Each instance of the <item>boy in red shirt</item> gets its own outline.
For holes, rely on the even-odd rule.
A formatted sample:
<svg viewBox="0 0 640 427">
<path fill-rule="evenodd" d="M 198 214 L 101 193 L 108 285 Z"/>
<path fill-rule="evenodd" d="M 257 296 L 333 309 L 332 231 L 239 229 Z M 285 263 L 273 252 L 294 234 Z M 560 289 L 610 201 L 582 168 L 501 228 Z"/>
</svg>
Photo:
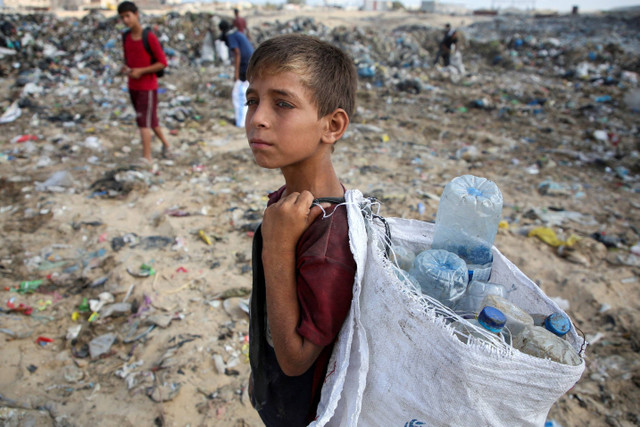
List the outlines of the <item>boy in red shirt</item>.
<svg viewBox="0 0 640 427">
<path fill-rule="evenodd" d="M 148 43 L 155 59 L 152 64 L 152 58 L 145 48 L 143 40 L 143 29 L 140 23 L 137 5 L 130 1 L 124 1 L 118 5 L 118 13 L 124 23 L 129 29 L 123 40 L 123 47 L 125 62 L 121 72 L 128 75 L 128 84 L 131 101 L 136 112 L 136 119 L 140 132 L 143 148 L 143 158 L 151 162 L 151 129 L 163 143 L 162 154 L 165 158 L 170 156 L 169 144 L 165 138 L 159 125 L 157 115 L 157 93 L 158 85 L 156 73 L 167 66 L 167 61 L 159 41 L 153 32 L 148 32 Z"/>
<path fill-rule="evenodd" d="M 262 43 L 251 57 L 247 73 L 250 84 L 246 94 L 248 108 L 245 125 L 250 147 L 258 166 L 271 169 L 279 168 L 286 184 L 271 195 L 262 223 L 254 235 L 253 256 L 253 282 L 250 325 L 251 399 L 266 426 L 303 426 L 314 420 L 333 345 L 350 308 L 356 266 L 349 245 L 346 207 L 339 205 L 345 191 L 333 168 L 331 157 L 334 145 L 343 135 L 354 111 L 357 79 L 353 61 L 337 47 L 307 35 L 289 34 L 273 38 Z M 315 199 L 330 199 L 334 204 L 325 204 L 326 218 L 318 206 L 311 206 Z"/>
</svg>

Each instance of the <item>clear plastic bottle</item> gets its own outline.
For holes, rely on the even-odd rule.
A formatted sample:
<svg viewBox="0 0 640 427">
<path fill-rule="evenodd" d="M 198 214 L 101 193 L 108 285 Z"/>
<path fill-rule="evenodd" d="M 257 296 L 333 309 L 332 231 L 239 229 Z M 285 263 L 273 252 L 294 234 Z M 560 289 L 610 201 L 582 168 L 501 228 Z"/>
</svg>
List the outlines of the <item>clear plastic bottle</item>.
<svg viewBox="0 0 640 427">
<path fill-rule="evenodd" d="M 413 251 L 403 246 L 397 245 L 393 245 L 392 250 L 398 265 L 402 270 L 409 271 L 412 265 L 416 255 Z"/>
<path fill-rule="evenodd" d="M 473 280 L 468 285 L 464 294 L 456 303 L 454 307 L 455 311 L 460 315 L 465 317 L 469 316 L 474 317 L 480 312 L 483 307 L 482 302 L 487 295 L 497 295 L 505 298 L 507 292 L 505 286 L 495 283 Z"/>
<path fill-rule="evenodd" d="M 488 282 L 492 259 L 491 249 L 494 242 L 502 212 L 503 198 L 501 193 L 496 184 L 489 180 L 471 175 L 465 175 L 455 178 L 446 185 L 441 198 L 436 216 L 435 230 L 432 249 L 443 249 L 457 254 L 467 263 L 471 278 Z"/>
<path fill-rule="evenodd" d="M 500 336 L 503 329 L 506 323 L 506 316 L 499 310 L 493 307 L 484 307 L 480 312 L 477 319 L 471 319 L 464 322 L 457 321 L 453 323 L 453 327 L 456 331 L 455 336 L 463 342 L 467 343 L 470 336 L 489 341 L 488 340 L 487 336 L 477 331 L 476 328 L 483 329 L 498 336 Z M 476 327 L 475 328 L 469 325 L 470 324 Z"/>
<path fill-rule="evenodd" d="M 452 307 L 455 302 L 464 295 L 468 282 L 468 273 L 466 263 L 459 257 L 455 254 L 444 250 L 426 250 L 417 255 L 409 272 L 419 283 L 423 293 L 428 295 L 438 300 L 445 305 Z"/>
<path fill-rule="evenodd" d="M 525 326 L 533 326 L 534 324 L 533 318 L 524 310 L 499 295 L 487 295 L 484 299 L 482 303 L 483 306 L 492 306 L 503 312 L 507 319 L 506 327 L 512 336 L 518 334 Z"/>
<path fill-rule="evenodd" d="M 513 347 L 524 353 L 537 357 L 550 359 L 556 362 L 575 366 L 581 364 L 581 358 L 577 352 L 569 342 L 557 336 L 543 327 L 528 325 L 513 335 Z"/>
</svg>

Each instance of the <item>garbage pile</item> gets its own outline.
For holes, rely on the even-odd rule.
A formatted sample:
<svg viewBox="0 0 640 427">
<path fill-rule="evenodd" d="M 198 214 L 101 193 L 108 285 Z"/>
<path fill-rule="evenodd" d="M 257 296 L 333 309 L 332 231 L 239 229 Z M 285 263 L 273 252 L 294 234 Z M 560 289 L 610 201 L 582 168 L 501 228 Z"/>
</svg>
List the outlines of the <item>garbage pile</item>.
<svg viewBox="0 0 640 427">
<path fill-rule="evenodd" d="M 51 15 L 2 15 L 0 66 L 2 144 L 0 150 L 0 226 L 4 230 L 0 259 L 3 293 L 0 326 L 6 370 L 0 382 L 0 406 L 18 417 L 63 425 L 101 423 L 107 415 L 115 422 L 164 425 L 181 424 L 260 425 L 248 402 L 247 301 L 250 284 L 250 241 L 266 203 L 266 194 L 282 185 L 280 175 L 254 166 L 243 131 L 233 127 L 231 66 L 201 58 L 202 47 L 216 37 L 218 15 L 169 13 L 144 19 L 158 34 L 171 64 L 159 87 L 159 117 L 177 156 L 148 169 L 135 163 L 141 149 L 124 77 L 118 75 L 121 55 L 118 20 L 94 12 L 81 19 L 61 19 Z M 638 113 L 640 109 L 635 21 L 624 18 L 586 17 L 477 23 L 458 29 L 465 35 L 462 53 L 466 71 L 432 65 L 443 25 L 379 25 L 356 18 L 353 27 L 330 27 L 314 16 L 250 27 L 254 43 L 284 32 L 305 31 L 337 44 L 355 58 L 360 78 L 356 112 L 334 155 L 337 172 L 347 188 L 357 188 L 383 202 L 385 215 L 434 221 L 442 189 L 453 177 L 468 173 L 487 177 L 499 185 L 505 199 L 496 245 L 565 310 L 590 343 L 584 379 L 551 410 L 557 424 L 637 422 L 640 388 L 636 387 L 640 322 L 636 287 L 640 273 L 640 198 Z M 599 30 L 614 22 L 617 32 L 611 39 Z M 133 409 L 121 415 L 122 399 Z M 155 158 L 160 144 L 153 143 Z"/>
</svg>

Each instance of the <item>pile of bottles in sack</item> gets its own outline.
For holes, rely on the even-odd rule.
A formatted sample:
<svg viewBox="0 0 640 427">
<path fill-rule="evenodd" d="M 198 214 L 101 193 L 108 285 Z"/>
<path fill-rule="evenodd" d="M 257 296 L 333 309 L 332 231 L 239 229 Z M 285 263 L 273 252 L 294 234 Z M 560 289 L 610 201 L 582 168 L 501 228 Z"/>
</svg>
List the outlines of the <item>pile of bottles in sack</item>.
<svg viewBox="0 0 640 427">
<path fill-rule="evenodd" d="M 405 247 L 396 245 L 391 246 L 400 271 L 396 272 L 399 278 L 455 311 L 463 319 L 454 322 L 455 336 L 466 343 L 470 336 L 486 340 L 498 338 L 524 353 L 570 365 L 578 365 L 582 362 L 579 354 L 565 338 L 571 327 L 570 319 L 562 312 L 547 314 L 528 313 L 508 300 L 508 289 L 503 285 L 489 282 L 493 259 L 491 250 L 496 236 L 502 212 L 503 198 L 496 184 L 486 179 L 467 174 L 453 179 L 444 189 L 437 212 L 432 247 L 417 254 Z"/>
</svg>

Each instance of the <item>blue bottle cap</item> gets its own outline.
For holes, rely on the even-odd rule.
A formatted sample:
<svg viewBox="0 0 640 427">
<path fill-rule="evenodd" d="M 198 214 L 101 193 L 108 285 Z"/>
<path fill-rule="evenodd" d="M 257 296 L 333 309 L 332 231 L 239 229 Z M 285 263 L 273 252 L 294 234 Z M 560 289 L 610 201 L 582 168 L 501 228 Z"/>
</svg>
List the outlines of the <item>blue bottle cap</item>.
<svg viewBox="0 0 640 427">
<path fill-rule="evenodd" d="M 486 306 L 482 310 L 478 316 L 478 323 L 490 331 L 496 333 L 500 332 L 506 323 L 506 317 L 501 311 L 494 307 Z"/>
<path fill-rule="evenodd" d="M 562 313 L 558 312 L 550 315 L 545 319 L 544 324 L 546 329 L 558 336 L 563 336 L 569 332 L 571 325 L 569 318 Z"/>
</svg>

